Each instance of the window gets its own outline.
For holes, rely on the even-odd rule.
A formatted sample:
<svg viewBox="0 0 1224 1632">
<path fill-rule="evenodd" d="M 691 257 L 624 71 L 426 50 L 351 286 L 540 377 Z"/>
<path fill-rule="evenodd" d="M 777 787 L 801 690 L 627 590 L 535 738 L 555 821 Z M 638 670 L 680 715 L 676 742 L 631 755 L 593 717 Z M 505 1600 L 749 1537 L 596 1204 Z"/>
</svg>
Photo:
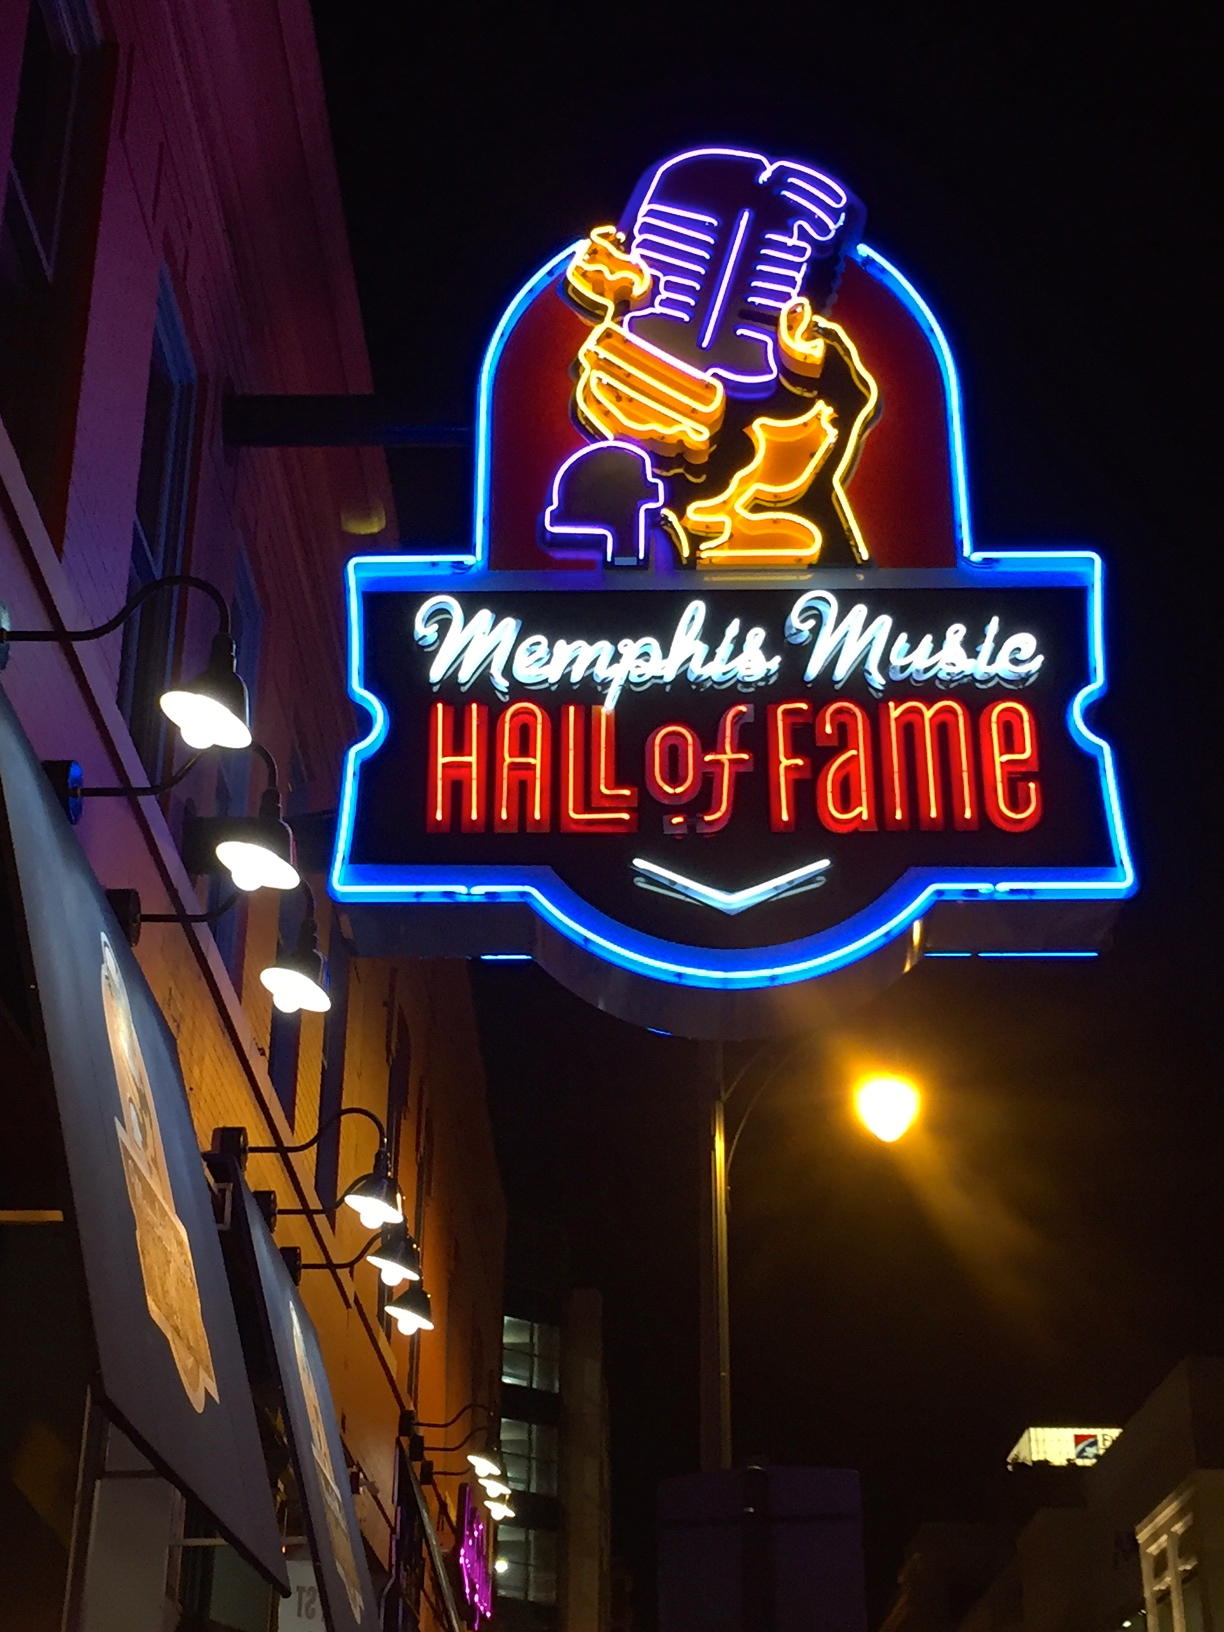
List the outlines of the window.
<svg viewBox="0 0 1224 1632">
<path fill-rule="evenodd" d="M 196 390 L 194 369 L 169 286 L 163 277 L 159 292 L 147 392 L 127 595 L 160 577 L 180 571 L 183 554 Z M 179 595 L 168 590 L 152 597 L 125 623 L 118 700 L 147 771 L 155 782 L 163 770 L 166 722 L 157 703 L 170 678 Z"/>
<path fill-rule="evenodd" d="M 102 137 L 109 86 L 95 25 L 85 0 L 31 0 L 27 16 L 8 175 L 2 179 L 3 201 L 0 223 L 0 409 L 51 534 L 61 535 L 79 363 L 89 296 L 89 239 L 93 232 L 106 143 Z"/>
<path fill-rule="evenodd" d="M 268 1059 L 269 1075 L 290 1125 L 294 1122 L 302 1018 L 301 1011 L 286 1015 L 273 1005 L 269 1038 Z M 279 948 L 291 953 L 297 943 L 305 912 L 305 903 L 302 891 L 296 889 L 280 893 L 278 925 Z"/>
<path fill-rule="evenodd" d="M 559 1329 L 554 1325 L 533 1323 L 506 1315 L 503 1322 L 503 1349 L 502 1382 L 553 1393 L 559 1391 Z"/>
<path fill-rule="evenodd" d="M 1204 1632 L 1203 1605 L 1195 1520 L 1189 1492 L 1181 1492 L 1168 1500 L 1135 1529 L 1139 1545 L 1147 1618 L 1152 1632 Z"/>
<path fill-rule="evenodd" d="M 505 1419 L 502 1423 L 501 1442 L 507 1480 L 516 1489 L 538 1495 L 555 1496 L 557 1492 L 558 1448 L 558 1432 L 554 1425 Z"/>
<path fill-rule="evenodd" d="M 555 1533 L 547 1530 L 519 1528 L 502 1524 L 498 1529 L 497 1555 L 506 1561 L 508 1568 L 496 1578 L 499 1597 L 522 1600 L 552 1606 L 557 1600 L 557 1546 Z"/>
</svg>

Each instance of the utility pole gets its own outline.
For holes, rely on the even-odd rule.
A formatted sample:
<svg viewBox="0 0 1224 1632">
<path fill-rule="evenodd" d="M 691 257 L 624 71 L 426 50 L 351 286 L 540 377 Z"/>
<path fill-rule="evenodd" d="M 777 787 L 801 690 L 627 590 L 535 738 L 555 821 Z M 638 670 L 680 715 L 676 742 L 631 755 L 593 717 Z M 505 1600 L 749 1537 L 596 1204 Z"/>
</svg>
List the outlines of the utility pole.
<svg viewBox="0 0 1224 1632">
<path fill-rule="evenodd" d="M 704 1144 L 700 1188 L 701 1225 L 700 1240 L 700 1465 L 703 1472 L 726 1470 L 732 1466 L 727 1208 L 727 1154 L 725 1130 L 725 1091 L 723 1045 L 717 1042 L 701 1052 L 700 1084 Z"/>
</svg>

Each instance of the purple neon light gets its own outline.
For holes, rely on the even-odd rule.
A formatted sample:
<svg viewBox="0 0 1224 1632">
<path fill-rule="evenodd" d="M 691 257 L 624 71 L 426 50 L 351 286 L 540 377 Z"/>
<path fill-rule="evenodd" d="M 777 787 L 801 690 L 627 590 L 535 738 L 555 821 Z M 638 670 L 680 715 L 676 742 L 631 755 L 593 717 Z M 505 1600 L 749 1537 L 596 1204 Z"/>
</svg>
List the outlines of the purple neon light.
<svg viewBox="0 0 1224 1632">
<path fill-rule="evenodd" d="M 731 245 L 726 258 L 719 286 L 712 303 L 708 320 L 700 341 L 700 347 L 704 350 L 709 348 L 723 310 L 738 262 L 745 233 L 752 216 L 752 210 L 744 209 L 740 213 Z"/>
<path fill-rule="evenodd" d="M 634 444 L 613 439 L 583 446 L 570 455 L 561 465 L 554 476 L 550 500 L 544 514 L 544 530 L 550 536 L 596 537 L 602 536 L 605 542 L 605 561 L 610 565 L 614 563 L 615 537 L 612 529 L 590 521 L 567 523 L 557 519 L 563 480 L 571 466 L 596 452 L 611 448 L 622 449 L 630 453 L 642 464 L 645 481 L 655 497 L 642 499 L 637 505 L 635 539 L 636 559 L 639 564 L 646 561 L 649 541 L 648 513 L 659 510 L 665 501 L 664 484 L 654 474 L 648 454 Z"/>
<path fill-rule="evenodd" d="M 482 1618 L 491 1616 L 493 1607 L 493 1581 L 488 1562 L 485 1524 L 472 1497 L 470 1487 L 465 1484 L 462 1488 L 458 1561 L 463 1593 L 469 1610 L 474 1614 L 473 1627 L 479 1629 Z"/>
<path fill-rule="evenodd" d="M 856 206 L 835 179 L 797 162 L 729 148 L 699 148 L 678 155 L 659 166 L 648 179 L 629 224 L 633 252 L 650 268 L 655 285 L 651 305 L 629 314 L 624 323 L 640 339 L 652 338 L 660 349 L 722 378 L 733 395 L 752 394 L 778 377 L 777 355 L 772 342 L 777 312 L 802 292 L 815 260 L 829 261 L 828 248 L 847 225 Z M 674 323 L 678 343 L 669 347 L 663 327 Z"/>
</svg>

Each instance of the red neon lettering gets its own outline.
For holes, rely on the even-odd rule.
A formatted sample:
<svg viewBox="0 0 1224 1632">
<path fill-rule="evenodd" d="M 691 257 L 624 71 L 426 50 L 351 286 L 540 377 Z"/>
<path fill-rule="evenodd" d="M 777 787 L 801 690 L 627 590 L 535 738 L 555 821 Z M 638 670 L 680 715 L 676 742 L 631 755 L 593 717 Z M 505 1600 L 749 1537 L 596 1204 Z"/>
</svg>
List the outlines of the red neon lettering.
<svg viewBox="0 0 1224 1632">
<path fill-rule="evenodd" d="M 886 827 L 897 829 L 913 827 L 910 755 L 905 751 L 907 741 L 913 750 L 913 777 L 918 789 L 918 827 L 928 830 L 947 828 L 949 802 L 952 826 L 961 831 L 978 827 L 978 817 L 974 795 L 972 751 L 967 710 L 960 701 L 946 698 L 930 704 L 916 699 L 887 703 L 888 728 L 883 747 L 884 776 L 888 787 L 885 810 Z M 937 752 L 937 736 L 944 752 Z M 950 781 L 951 799 L 946 798 Z"/>
<path fill-rule="evenodd" d="M 550 829 L 550 810 L 551 722 L 540 706 L 533 702 L 514 702 L 504 709 L 497 723 L 495 757 L 494 832 L 542 832 Z"/>
<path fill-rule="evenodd" d="M 794 830 L 796 823 L 795 803 L 792 793 L 793 784 L 798 778 L 812 776 L 812 767 L 809 758 L 793 754 L 791 733 L 796 723 L 811 720 L 812 706 L 808 701 L 788 701 L 769 706 L 767 717 L 769 757 L 768 765 L 771 829 L 776 832 Z"/>
<path fill-rule="evenodd" d="M 1042 790 L 1036 775 L 1025 777 L 1026 772 L 1036 773 L 1039 769 L 1036 722 L 1029 707 L 1018 700 L 1004 699 L 989 705 L 980 719 L 981 758 L 983 767 L 983 789 L 986 812 L 994 825 L 1007 831 L 1026 831 L 1040 822 L 1043 810 Z"/>
<path fill-rule="evenodd" d="M 615 715 L 602 708 L 571 704 L 563 706 L 561 736 L 563 794 L 560 826 L 563 831 L 597 833 L 637 831 L 637 790 L 615 785 L 616 765 Z M 588 788 L 586 721 L 589 717 L 595 741 L 593 774 Z"/>
<path fill-rule="evenodd" d="M 704 755 L 704 767 L 714 775 L 710 809 L 699 820 L 699 831 L 706 834 L 721 830 L 730 821 L 733 810 L 735 776 L 753 766 L 753 753 L 737 748 L 740 725 L 753 719 L 754 709 L 752 705 L 740 703 L 727 708 L 719 724 L 718 748 Z"/>
<path fill-rule="evenodd" d="M 843 749 L 822 767 L 816 781 L 816 807 L 822 825 L 833 832 L 872 831 L 877 829 L 876 793 L 869 724 L 865 709 L 850 700 L 837 700 L 824 706 L 817 715 L 814 728 L 815 741 L 820 746 L 837 746 Z"/>
<path fill-rule="evenodd" d="M 678 723 L 669 723 L 656 728 L 647 739 L 645 758 L 645 776 L 647 787 L 652 797 L 662 804 L 673 805 L 685 803 L 696 793 L 701 781 L 703 757 L 699 741 L 695 733 L 689 726 Z"/>
<path fill-rule="evenodd" d="M 450 832 L 454 789 L 460 792 L 460 828 L 466 832 L 483 830 L 485 826 L 487 781 L 485 762 L 487 738 L 487 706 L 473 702 L 464 706 L 465 724 L 463 746 L 457 749 L 455 743 L 455 708 L 449 704 L 435 701 L 430 710 L 429 745 L 429 773 L 426 818 L 426 830 L 432 832 Z"/>
</svg>

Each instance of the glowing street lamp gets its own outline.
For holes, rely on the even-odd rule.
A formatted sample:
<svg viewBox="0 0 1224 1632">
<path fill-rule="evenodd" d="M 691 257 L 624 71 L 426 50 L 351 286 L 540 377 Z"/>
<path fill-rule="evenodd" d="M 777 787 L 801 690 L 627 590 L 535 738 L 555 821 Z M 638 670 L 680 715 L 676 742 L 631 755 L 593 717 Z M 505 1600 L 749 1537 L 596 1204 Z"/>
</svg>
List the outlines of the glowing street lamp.
<svg viewBox="0 0 1224 1632">
<path fill-rule="evenodd" d="M 905 1078 L 891 1075 L 874 1075 L 861 1081 L 854 1092 L 854 1106 L 859 1119 L 870 1132 L 884 1143 L 895 1143 L 910 1129 L 919 1114 L 922 1097 L 917 1087 Z"/>
</svg>

